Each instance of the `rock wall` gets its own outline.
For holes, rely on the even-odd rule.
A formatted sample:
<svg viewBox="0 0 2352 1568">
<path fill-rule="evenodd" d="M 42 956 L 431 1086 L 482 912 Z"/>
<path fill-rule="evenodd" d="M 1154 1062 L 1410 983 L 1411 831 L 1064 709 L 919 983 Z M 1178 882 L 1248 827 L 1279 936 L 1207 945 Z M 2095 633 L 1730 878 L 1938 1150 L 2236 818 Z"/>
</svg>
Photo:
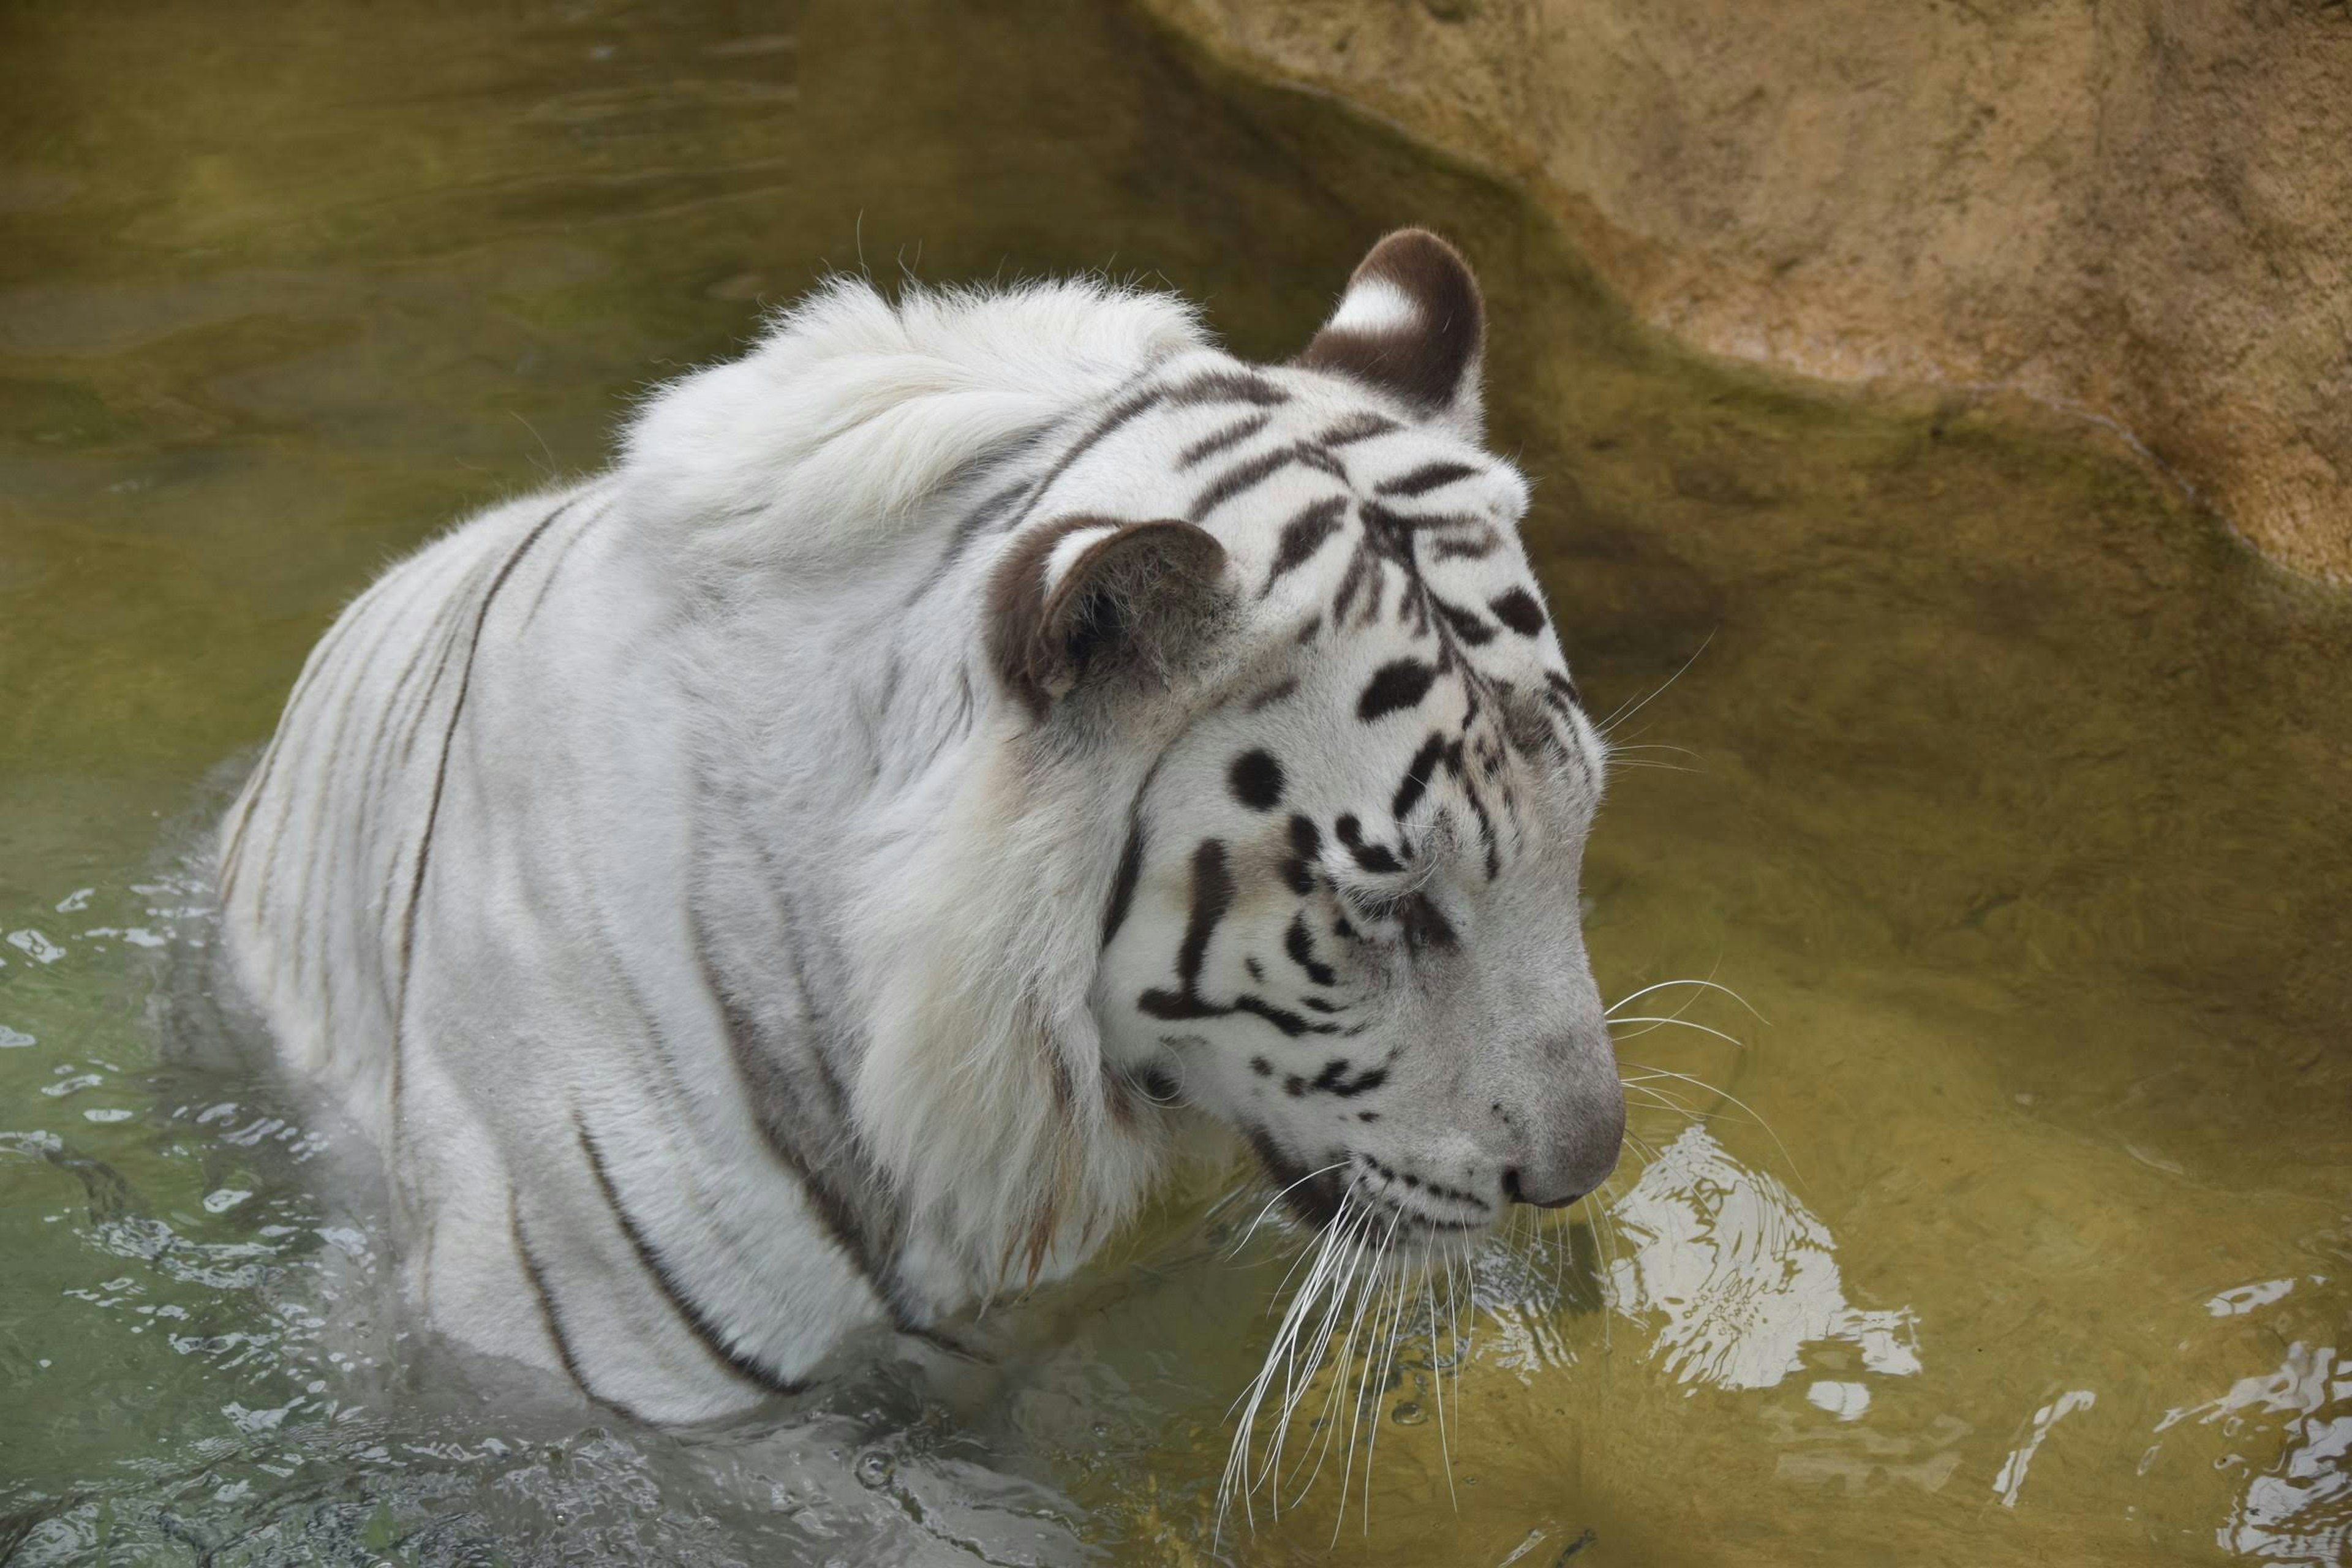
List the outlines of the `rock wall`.
<svg viewBox="0 0 2352 1568">
<path fill-rule="evenodd" d="M 2352 584 L 2352 4 L 2341 0 L 1143 0 L 1158 16 L 1241 66 L 1332 91 L 1533 189 L 1637 312 L 1706 349 L 1848 382 L 1885 378 L 2013 389 L 2117 424 L 2268 554 L 2299 570 Z"/>
</svg>

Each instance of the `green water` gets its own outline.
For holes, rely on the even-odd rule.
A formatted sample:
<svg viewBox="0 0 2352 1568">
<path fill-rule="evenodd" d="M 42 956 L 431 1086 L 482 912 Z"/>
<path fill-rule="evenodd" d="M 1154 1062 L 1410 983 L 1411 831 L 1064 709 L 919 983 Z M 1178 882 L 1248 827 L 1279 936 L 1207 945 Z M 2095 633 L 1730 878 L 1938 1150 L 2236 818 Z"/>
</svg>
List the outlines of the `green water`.
<svg viewBox="0 0 2352 1568">
<path fill-rule="evenodd" d="M 201 996 L 208 900 L 185 856 L 320 629 L 382 561 L 468 506 L 595 462 L 634 390 L 725 350 L 828 265 L 943 279 L 1103 267 L 1181 289 L 1246 353 L 1299 344 L 1366 242 L 1393 222 L 1431 222 L 1465 244 L 1490 290 L 1497 437 L 1540 481 L 1529 530 L 1581 680 L 1605 710 L 1690 668 L 1618 731 L 1639 744 L 1593 842 L 1591 940 L 1605 991 L 1711 975 L 1770 1022 L 1715 996 L 1685 1016 L 1744 1042 L 1663 1026 L 1622 1046 L 1704 1120 L 1645 1110 L 1613 1206 L 1484 1259 L 1469 1361 L 1447 1373 L 1409 1347 L 1380 1405 L 1370 1524 L 1329 1486 L 1214 1550 L 1244 1563 L 2337 1563 L 2352 1555 L 2352 605 L 2281 579 L 2101 431 L 1971 399 L 1853 400 L 1693 361 L 1625 321 L 1528 207 L 1330 107 L 1216 78 L 1118 11 L 1073 4 L 927 5 L 68 5 L 31 0 L 0 10 L 0 1549 L 10 1562 L 1060 1562 L 1203 1563 L 1227 1404 L 1255 1363 L 1283 1247 L 1224 1258 L 1204 1178 L 1074 1284 L 1023 1306 L 1004 1366 L 956 1389 L 887 1368 L 731 1433 L 654 1436 L 509 1390 L 398 1336 L 371 1209 Z"/>
</svg>

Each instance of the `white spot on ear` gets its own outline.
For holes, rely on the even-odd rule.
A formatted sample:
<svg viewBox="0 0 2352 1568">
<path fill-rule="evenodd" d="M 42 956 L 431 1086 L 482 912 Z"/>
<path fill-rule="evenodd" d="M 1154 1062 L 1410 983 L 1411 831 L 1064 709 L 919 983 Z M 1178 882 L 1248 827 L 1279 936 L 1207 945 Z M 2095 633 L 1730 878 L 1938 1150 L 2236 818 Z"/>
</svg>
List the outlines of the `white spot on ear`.
<svg viewBox="0 0 2352 1568">
<path fill-rule="evenodd" d="M 1417 302 L 1402 289 L 1383 279 L 1367 279 L 1351 286 L 1326 329 L 1375 334 L 1415 329 L 1420 323 L 1421 312 Z"/>
<path fill-rule="evenodd" d="M 1084 552 L 1105 537 L 1118 531 L 1120 524 L 1108 521 L 1097 526 L 1074 530 L 1057 542 L 1048 554 L 1045 569 L 1045 579 L 1049 587 L 1058 584 Z"/>
</svg>

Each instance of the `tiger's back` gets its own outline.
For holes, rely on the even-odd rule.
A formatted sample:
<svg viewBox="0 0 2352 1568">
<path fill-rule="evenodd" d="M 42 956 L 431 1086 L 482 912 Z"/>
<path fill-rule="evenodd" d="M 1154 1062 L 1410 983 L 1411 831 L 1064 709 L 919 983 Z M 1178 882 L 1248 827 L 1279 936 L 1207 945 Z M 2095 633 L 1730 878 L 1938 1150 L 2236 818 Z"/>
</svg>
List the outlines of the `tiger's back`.
<svg viewBox="0 0 2352 1568">
<path fill-rule="evenodd" d="M 500 563 L 546 512 L 534 497 L 499 508 L 439 537 L 383 574 L 342 612 L 306 661 L 269 747 L 226 817 L 219 861 L 223 912 L 239 979 L 262 1007 L 288 1063 L 331 1090 L 341 1111 L 383 1144 L 390 1105 L 406 920 L 384 917 L 414 910 L 436 791 L 442 787 L 452 720 L 462 711 L 468 661 Z"/>
</svg>

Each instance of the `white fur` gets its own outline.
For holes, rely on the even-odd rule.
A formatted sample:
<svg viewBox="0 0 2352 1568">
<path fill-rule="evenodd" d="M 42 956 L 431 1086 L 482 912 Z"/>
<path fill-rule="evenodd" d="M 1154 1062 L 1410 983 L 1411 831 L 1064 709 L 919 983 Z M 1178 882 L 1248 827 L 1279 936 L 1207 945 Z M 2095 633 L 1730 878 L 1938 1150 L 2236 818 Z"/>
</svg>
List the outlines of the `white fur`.
<svg viewBox="0 0 2352 1568">
<path fill-rule="evenodd" d="M 1375 334 L 1409 331 L 1420 324 L 1421 307 L 1405 290 L 1383 279 L 1372 278 L 1359 280 L 1349 288 L 1328 325 L 1332 330 Z"/>
<path fill-rule="evenodd" d="M 808 563 L 849 542 L 880 542 L 914 524 L 925 501 L 963 465 L 1096 399 L 1150 363 L 1205 342 L 1192 308 L 1171 296 L 1128 292 L 1081 280 L 1035 284 L 1002 293 L 910 289 L 894 304 L 859 279 L 840 277 L 779 317 L 751 354 L 676 381 L 652 397 L 626 437 L 623 471 L 647 517 L 686 531 L 690 548 L 725 567 Z"/>
<path fill-rule="evenodd" d="M 988 645 L 995 572 L 1028 526 L 1059 516 L 1182 518 L 1215 464 L 1179 473 L 1175 457 L 1250 407 L 1171 407 L 1112 430 L 1074 464 L 1059 461 L 1123 395 L 1244 368 L 1209 347 L 1183 303 L 1087 282 L 884 297 L 841 279 L 780 319 L 747 357 L 677 381 L 648 401 L 610 475 L 490 510 L 392 569 L 314 651 L 268 758 L 225 825 L 222 862 L 230 953 L 295 1067 L 337 1097 L 393 1166 L 406 1291 L 431 1324 L 494 1352 L 573 1372 L 591 1394 L 652 1418 L 689 1421 L 741 1408 L 761 1394 L 710 1343 L 775 1378 L 802 1378 L 859 1324 L 935 1325 L 1005 1288 L 1067 1271 L 1131 1213 L 1200 1119 L 1139 1103 L 1125 1080 L 1159 1049 L 1128 997 L 1169 965 L 1183 923 L 1181 835 L 1156 839 L 1131 922 L 1105 963 L 1103 913 L 1137 802 L 1177 823 L 1207 805 L 1167 796 L 1181 782 L 1216 795 L 1236 704 L 1288 673 L 1333 708 L 1255 719 L 1327 798 L 1391 788 L 1403 727 L 1360 732 L 1337 719 L 1394 637 L 1298 638 L 1335 569 L 1325 560 L 1265 591 L 1281 518 L 1330 478 L 1301 469 L 1199 520 L 1225 549 L 1228 621 L 1202 647 L 1167 650 L 1148 692 L 1039 721 L 997 677 Z M 1519 924 L 1475 992 L 1514 1073 L 1544 1069 L 1528 1030 L 1503 1018 L 1513 986 L 1581 1016 L 1591 982 L 1574 937 L 1573 860 L 1599 781 L 1589 726 L 1573 734 L 1590 778 L 1569 786 L 1531 776 L 1512 852 L 1550 866 Z M 1460 569 L 1472 600 L 1529 580 L 1513 533 L 1525 483 L 1445 429 L 1412 427 L 1378 392 L 1298 372 L 1259 372 L 1284 389 L 1279 418 L 1235 458 L 1371 409 L 1395 414 L 1397 432 L 1348 449 L 1362 488 L 1452 453 L 1481 470 L 1433 500 L 1493 529 L 1507 547 Z M 904 1219 L 880 1272 L 845 1244 L 795 1162 L 869 1172 L 874 1200 Z M 1393 1135 L 1494 1163 L 1518 1155 L 1460 1124 L 1504 1067 L 1426 1084 Z M 848 1106 L 800 1148 L 775 1147 L 761 1107 L 813 1114 L 825 1041 L 839 1052 Z M 1495 644 L 1493 673 L 1539 687 L 1561 658 L 1550 631 Z M 1232 1063 L 1184 1084 L 1213 1119 L 1245 1117 Z M 750 1027 L 788 1089 L 761 1100 L 734 1052 Z M 1416 1003 L 1363 1038 L 1397 1048 L 1433 1016 Z M 958 524 L 1012 482 L 1030 489 L 984 528 Z"/>
</svg>

